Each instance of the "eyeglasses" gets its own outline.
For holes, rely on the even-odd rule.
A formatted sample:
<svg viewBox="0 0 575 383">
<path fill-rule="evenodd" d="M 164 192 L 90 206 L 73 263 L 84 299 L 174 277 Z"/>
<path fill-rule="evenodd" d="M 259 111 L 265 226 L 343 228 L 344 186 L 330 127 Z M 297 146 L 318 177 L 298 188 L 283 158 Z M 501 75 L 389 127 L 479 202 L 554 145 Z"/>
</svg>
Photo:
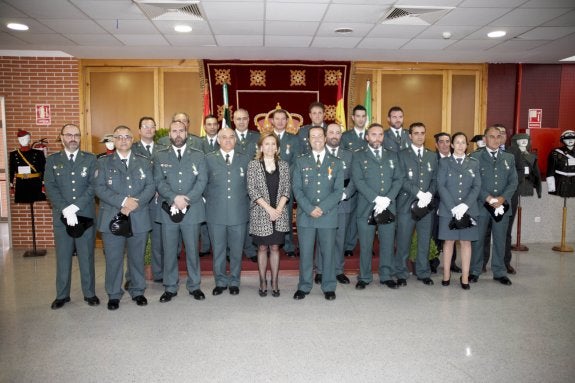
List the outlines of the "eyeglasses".
<svg viewBox="0 0 575 383">
<path fill-rule="evenodd" d="M 65 133 L 67 134 L 63 134 L 61 135 L 67 139 L 71 139 L 73 138 L 77 139 L 81 138 L 81 134 L 75 134 Z"/>
<path fill-rule="evenodd" d="M 133 137 L 129 135 L 116 135 L 115 134 L 114 139 L 121 140 L 132 140 Z"/>
</svg>

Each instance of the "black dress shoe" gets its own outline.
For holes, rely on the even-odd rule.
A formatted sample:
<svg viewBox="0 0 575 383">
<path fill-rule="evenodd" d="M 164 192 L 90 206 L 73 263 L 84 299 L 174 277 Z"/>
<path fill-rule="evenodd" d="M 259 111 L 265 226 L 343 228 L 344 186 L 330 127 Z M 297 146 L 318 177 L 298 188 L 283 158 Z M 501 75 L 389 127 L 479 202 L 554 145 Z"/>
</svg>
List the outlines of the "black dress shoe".
<svg viewBox="0 0 575 383">
<path fill-rule="evenodd" d="M 297 290 L 294 295 L 293 298 L 296 300 L 301 300 L 305 298 L 305 297 L 308 293 L 305 292 L 301 290 Z"/>
<path fill-rule="evenodd" d="M 210 251 L 205 251 L 207 252 L 199 252 L 199 257 L 205 257 L 210 255 Z"/>
<path fill-rule="evenodd" d="M 70 302 L 70 297 L 67 297 L 63 299 L 55 299 L 52 303 L 50 308 L 54 310 L 59 309 L 63 307 L 65 303 Z"/>
<path fill-rule="evenodd" d="M 138 295 L 140 296 L 133 297 L 132 300 L 135 301 L 138 306 L 145 306 L 149 303 L 148 302 L 144 295 Z"/>
<path fill-rule="evenodd" d="M 351 250 L 347 250 L 344 252 L 344 256 L 346 257 L 350 257 L 354 255 L 353 251 Z"/>
<path fill-rule="evenodd" d="M 322 282 L 322 274 L 316 274 L 314 280 L 315 283 L 317 284 L 321 284 Z"/>
<path fill-rule="evenodd" d="M 513 284 L 512 283 L 510 279 L 506 276 L 502 276 L 504 277 L 494 277 L 493 279 L 501 283 L 501 284 L 509 286 Z"/>
<path fill-rule="evenodd" d="M 471 274 L 470 274 L 468 278 L 468 281 L 472 283 L 477 283 L 479 277 L 475 275 Z"/>
<path fill-rule="evenodd" d="M 228 288 L 224 286 L 217 286 L 213 289 L 212 294 L 212 295 L 217 296 L 217 295 L 221 295 L 223 291 L 224 291 Z"/>
<path fill-rule="evenodd" d="M 462 276 L 460 276 L 460 280 L 461 288 L 464 290 L 470 290 L 470 284 L 468 283 L 466 284 L 462 282 Z"/>
<path fill-rule="evenodd" d="M 199 300 L 203 300 L 205 299 L 205 295 L 204 294 L 200 289 L 197 289 L 190 292 L 189 293 L 194 299 Z"/>
<path fill-rule="evenodd" d="M 96 306 L 100 304 L 100 301 L 98 297 L 94 295 L 95 296 L 89 297 L 84 297 L 84 301 L 88 303 L 89 306 Z"/>
<path fill-rule="evenodd" d="M 117 310 L 119 307 L 119 299 L 110 299 L 107 304 L 107 305 L 108 310 L 112 310 L 110 311 Z"/>
<path fill-rule="evenodd" d="M 460 273 L 462 272 L 461 268 L 454 264 L 450 267 L 451 272 Z"/>
<path fill-rule="evenodd" d="M 441 281 L 442 286 L 449 286 L 450 284 L 450 279 L 446 281 L 444 280 Z"/>
<path fill-rule="evenodd" d="M 329 291 L 324 293 L 324 296 L 326 300 L 334 300 L 336 299 L 336 295 L 335 292 L 331 291 Z"/>
<path fill-rule="evenodd" d="M 418 280 L 420 280 L 423 284 L 431 286 L 432 285 L 434 285 L 434 283 L 432 279 L 428 277 L 427 278 L 423 278 L 419 279 L 419 277 Z"/>
<path fill-rule="evenodd" d="M 289 258 L 293 258 L 296 257 L 296 253 L 293 251 L 288 251 L 290 252 L 286 252 L 286 253 Z"/>
<path fill-rule="evenodd" d="M 177 292 L 173 292 L 165 291 L 161 296 L 159 301 L 163 303 L 171 301 L 173 297 L 177 296 Z"/>
<path fill-rule="evenodd" d="M 232 295 L 237 295 L 241 292 L 240 291 L 239 287 L 235 286 L 230 286 L 229 291 L 231 296 Z"/>
<path fill-rule="evenodd" d="M 163 283 L 163 278 L 157 278 L 153 280 L 155 283 Z"/>
<path fill-rule="evenodd" d="M 356 284 L 355 288 L 358 290 L 362 290 L 366 288 L 369 284 L 369 283 L 362 281 L 358 281 Z"/>
<path fill-rule="evenodd" d="M 515 275 L 516 273 L 516 269 L 510 265 L 506 265 L 507 273 L 510 274 Z"/>
<path fill-rule="evenodd" d="M 398 278 L 397 281 L 397 285 L 400 286 L 406 286 L 407 284 L 407 283 L 406 279 L 400 278 Z"/>
<path fill-rule="evenodd" d="M 338 274 L 336 277 L 336 279 L 339 283 L 344 284 L 350 284 L 350 281 L 348 277 L 343 273 L 342 274 Z"/>
<path fill-rule="evenodd" d="M 393 280 L 387 280 L 385 281 L 380 281 L 380 284 L 384 285 L 391 289 L 397 289 L 398 287 L 397 283 Z"/>
</svg>

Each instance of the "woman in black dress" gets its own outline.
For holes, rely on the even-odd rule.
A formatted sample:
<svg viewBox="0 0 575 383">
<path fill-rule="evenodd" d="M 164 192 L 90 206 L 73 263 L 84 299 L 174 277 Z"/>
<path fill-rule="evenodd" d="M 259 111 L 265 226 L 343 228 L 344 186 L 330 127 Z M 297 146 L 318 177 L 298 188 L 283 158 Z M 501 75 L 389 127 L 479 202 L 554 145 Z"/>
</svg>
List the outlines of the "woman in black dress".
<svg viewBox="0 0 575 383">
<path fill-rule="evenodd" d="M 261 134 L 258 144 L 256 158 L 249 163 L 247 172 L 248 192 L 251 200 L 250 209 L 250 226 L 249 231 L 253 241 L 258 247 L 258 267 L 260 279 L 259 295 L 263 297 L 267 295 L 267 254 L 269 248 L 271 274 L 272 296 L 277 297 L 281 294 L 278 285 L 279 263 L 279 248 L 284 242 L 285 234 L 289 229 L 291 222 L 286 206 L 290 196 L 291 183 L 290 182 L 289 165 L 278 157 L 280 141 L 274 132 Z"/>
</svg>

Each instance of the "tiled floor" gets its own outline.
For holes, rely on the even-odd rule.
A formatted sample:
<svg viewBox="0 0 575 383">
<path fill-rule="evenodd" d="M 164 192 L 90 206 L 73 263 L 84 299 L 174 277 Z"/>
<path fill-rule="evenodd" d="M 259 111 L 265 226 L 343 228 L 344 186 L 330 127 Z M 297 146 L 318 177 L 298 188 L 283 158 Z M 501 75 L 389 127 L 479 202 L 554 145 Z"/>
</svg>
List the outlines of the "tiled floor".
<svg viewBox="0 0 575 383">
<path fill-rule="evenodd" d="M 500 285 L 484 274 L 466 293 L 455 282 L 449 287 L 440 286 L 441 276 L 434 276 L 435 286 L 426 286 L 412 278 L 406 287 L 393 291 L 375 283 L 358 292 L 352 285 L 338 286 L 336 301 L 325 301 L 317 285 L 303 302 L 292 300 L 298 277 L 281 276 L 281 298 L 259 298 L 256 274 L 243 275 L 240 296 L 212 296 L 213 278 L 204 275 L 203 289 L 208 298 L 201 302 L 193 300 L 182 285 L 176 298 L 171 303 L 158 303 L 163 286 L 151 282 L 146 293 L 150 303 L 147 307 L 138 307 L 125 294 L 119 310 L 111 312 L 106 309 L 103 256 L 99 252 L 96 260 L 97 292 L 104 304 L 94 308 L 83 302 L 79 284 L 77 264 L 73 271 L 72 301 L 59 310 L 52 311 L 49 306 L 55 295 L 54 281 L 55 261 L 53 250 L 44 258 L 32 259 L 7 251 L 0 258 L 0 382 L 389 382 L 574 382 L 575 375 L 575 254 L 558 254 L 550 250 L 552 244 L 530 244 L 530 252 L 514 254 L 514 265 L 518 271 L 510 288 Z"/>
</svg>

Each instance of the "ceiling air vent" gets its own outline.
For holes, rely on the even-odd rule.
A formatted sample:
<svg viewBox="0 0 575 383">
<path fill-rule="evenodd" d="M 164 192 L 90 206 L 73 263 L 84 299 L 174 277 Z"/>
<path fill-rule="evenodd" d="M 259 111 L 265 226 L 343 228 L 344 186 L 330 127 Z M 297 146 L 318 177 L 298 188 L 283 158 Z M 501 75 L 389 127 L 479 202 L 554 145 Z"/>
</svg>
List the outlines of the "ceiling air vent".
<svg viewBox="0 0 575 383">
<path fill-rule="evenodd" d="M 150 20 L 183 21 L 202 21 L 204 18 L 198 5 L 200 1 L 193 1 L 187 0 L 183 1 L 175 0 L 132 0 Z"/>
<path fill-rule="evenodd" d="M 380 24 L 407 25 L 431 25 L 449 12 L 454 7 L 410 6 L 403 6 L 393 7 L 387 11 L 384 19 Z"/>
</svg>

